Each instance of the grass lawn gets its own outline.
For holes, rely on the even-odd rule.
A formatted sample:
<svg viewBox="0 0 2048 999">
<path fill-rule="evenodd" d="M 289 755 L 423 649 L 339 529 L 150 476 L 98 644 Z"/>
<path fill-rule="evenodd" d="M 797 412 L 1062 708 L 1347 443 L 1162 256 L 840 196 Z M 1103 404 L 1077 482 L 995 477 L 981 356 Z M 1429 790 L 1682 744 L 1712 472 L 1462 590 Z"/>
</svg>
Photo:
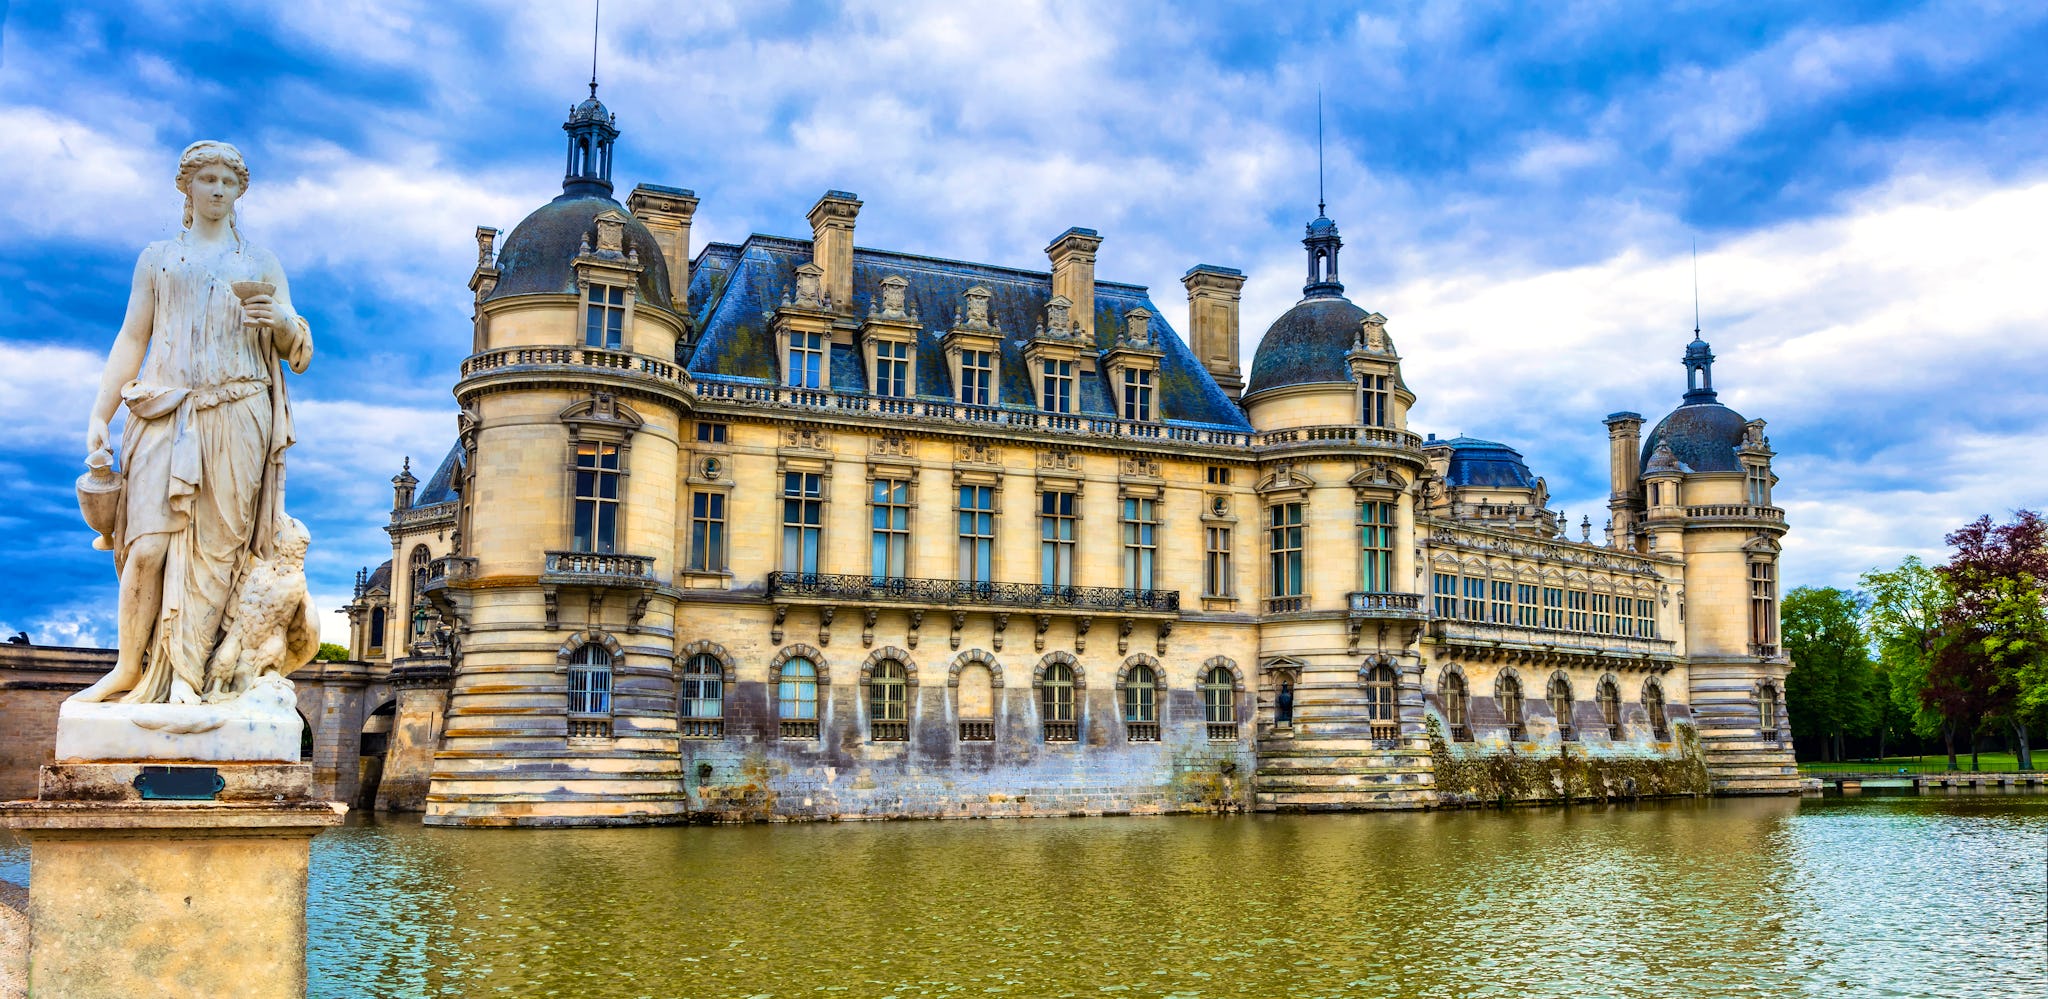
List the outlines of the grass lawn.
<svg viewBox="0 0 2048 999">
<path fill-rule="evenodd" d="M 1804 773 L 1879 772 L 1894 772 L 1902 769 L 1912 773 L 1940 773 L 1948 771 L 1946 755 L 1928 755 L 1841 762 L 1802 761 L 1798 766 Z M 1979 765 L 1982 772 L 2014 772 L 2018 770 L 2016 755 L 2008 752 L 1986 752 L 1979 755 Z M 1958 764 L 1963 772 L 1968 772 L 1971 764 L 1969 754 L 1958 753 Z"/>
</svg>

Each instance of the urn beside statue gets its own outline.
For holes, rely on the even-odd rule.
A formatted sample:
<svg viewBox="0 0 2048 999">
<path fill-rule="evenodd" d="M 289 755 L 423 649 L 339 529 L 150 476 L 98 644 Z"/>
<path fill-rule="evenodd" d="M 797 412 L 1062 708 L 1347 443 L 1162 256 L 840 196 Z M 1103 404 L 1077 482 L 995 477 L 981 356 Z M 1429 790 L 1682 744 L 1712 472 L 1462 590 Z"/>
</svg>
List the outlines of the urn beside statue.
<svg viewBox="0 0 2048 999">
<path fill-rule="evenodd" d="M 110 552 L 118 582 L 116 667 L 60 706 L 54 764 L 43 768 L 37 800 L 0 804 L 0 822 L 30 840 L 31 994 L 75 996 L 303 996 L 306 895 L 310 839 L 343 819 L 346 807 L 311 796 L 311 766 L 299 760 L 304 727 L 289 674 L 313 660 L 319 623 L 306 586 L 307 530 L 285 510 L 285 454 L 294 439 L 285 373 L 305 373 L 313 340 L 275 256 L 246 240 L 235 224 L 235 205 L 250 179 L 238 149 L 208 140 L 185 148 L 175 178 L 186 202 L 181 233 L 143 249 L 86 428 L 87 471 L 76 480 L 79 507 L 96 549 Z"/>
</svg>

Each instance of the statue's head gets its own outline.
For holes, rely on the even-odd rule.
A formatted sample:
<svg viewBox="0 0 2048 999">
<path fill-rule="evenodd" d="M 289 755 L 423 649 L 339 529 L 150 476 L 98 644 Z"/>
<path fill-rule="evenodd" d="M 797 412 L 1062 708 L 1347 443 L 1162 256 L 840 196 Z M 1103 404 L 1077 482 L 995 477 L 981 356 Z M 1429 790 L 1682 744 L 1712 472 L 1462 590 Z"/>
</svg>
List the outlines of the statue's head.
<svg viewBox="0 0 2048 999">
<path fill-rule="evenodd" d="M 181 153 L 176 186 L 185 196 L 183 224 L 188 229 L 194 224 L 195 215 L 217 221 L 224 219 L 232 221 L 234 203 L 248 188 L 249 174 L 239 150 L 231 144 L 214 140 L 203 140 L 190 145 Z"/>
<path fill-rule="evenodd" d="M 282 516 L 279 521 L 274 538 L 273 555 L 278 562 L 302 562 L 307 552 L 310 540 L 309 532 L 302 522 L 290 516 Z"/>
</svg>

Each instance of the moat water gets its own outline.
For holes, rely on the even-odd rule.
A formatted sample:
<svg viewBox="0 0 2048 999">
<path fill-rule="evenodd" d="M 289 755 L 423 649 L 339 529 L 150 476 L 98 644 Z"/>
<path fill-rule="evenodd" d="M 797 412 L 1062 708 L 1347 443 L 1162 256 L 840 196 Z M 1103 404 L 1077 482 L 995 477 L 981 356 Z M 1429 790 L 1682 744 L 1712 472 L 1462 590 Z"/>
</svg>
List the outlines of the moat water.
<svg viewBox="0 0 2048 999">
<path fill-rule="evenodd" d="M 309 916 L 312 996 L 744 997 L 1009 995 L 1533 997 L 1764 996 L 2038 997 L 2048 992 L 2048 794 L 1722 801 L 1433 814 L 1067 819 L 561 831 L 459 831 L 422 828 L 416 821 L 360 820 L 315 841 Z M 26 848 L 0 840 L 0 880 L 26 880 Z"/>
</svg>

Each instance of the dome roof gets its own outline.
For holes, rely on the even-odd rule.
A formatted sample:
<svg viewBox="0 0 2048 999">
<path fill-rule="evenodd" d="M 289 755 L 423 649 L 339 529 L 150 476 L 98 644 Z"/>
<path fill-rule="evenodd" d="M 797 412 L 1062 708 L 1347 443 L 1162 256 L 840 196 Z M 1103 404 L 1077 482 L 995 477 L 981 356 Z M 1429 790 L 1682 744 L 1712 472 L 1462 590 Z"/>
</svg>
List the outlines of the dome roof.
<svg viewBox="0 0 2048 999">
<path fill-rule="evenodd" d="M 1648 471 L 1659 442 L 1664 442 L 1687 470 L 1694 472 L 1722 472 L 1743 470 L 1735 450 L 1743 444 L 1747 421 L 1737 412 L 1709 398 L 1704 401 L 1688 402 L 1667 415 L 1644 439 L 1640 465 L 1642 471 Z"/>
<path fill-rule="evenodd" d="M 623 242 L 628 251 L 636 252 L 642 268 L 636 286 L 638 304 L 672 311 L 668 276 L 661 250 L 647 226 L 611 198 L 565 194 L 533 211 L 510 232 L 498 253 L 499 280 L 487 300 L 537 293 L 568 294 L 577 292 L 573 264 L 587 235 L 594 239 L 594 218 L 606 210 L 615 211 L 627 218 Z"/>
<path fill-rule="evenodd" d="M 573 107 L 568 120 L 571 125 L 592 121 L 610 124 L 615 121 L 614 116 L 610 114 L 603 103 L 598 100 L 594 94 Z"/>
<path fill-rule="evenodd" d="M 1446 440 L 1429 440 L 1424 448 L 1448 447 L 1451 453 L 1444 484 L 1451 487 L 1535 488 L 1536 480 L 1518 451 L 1502 443 L 1461 436 Z"/>
<path fill-rule="evenodd" d="M 1346 355 L 1358 337 L 1368 312 L 1343 297 L 1319 297 L 1303 299 L 1272 323 L 1263 336 L 1253 358 L 1245 395 L 1284 386 L 1319 383 L 1353 381 Z"/>
</svg>

